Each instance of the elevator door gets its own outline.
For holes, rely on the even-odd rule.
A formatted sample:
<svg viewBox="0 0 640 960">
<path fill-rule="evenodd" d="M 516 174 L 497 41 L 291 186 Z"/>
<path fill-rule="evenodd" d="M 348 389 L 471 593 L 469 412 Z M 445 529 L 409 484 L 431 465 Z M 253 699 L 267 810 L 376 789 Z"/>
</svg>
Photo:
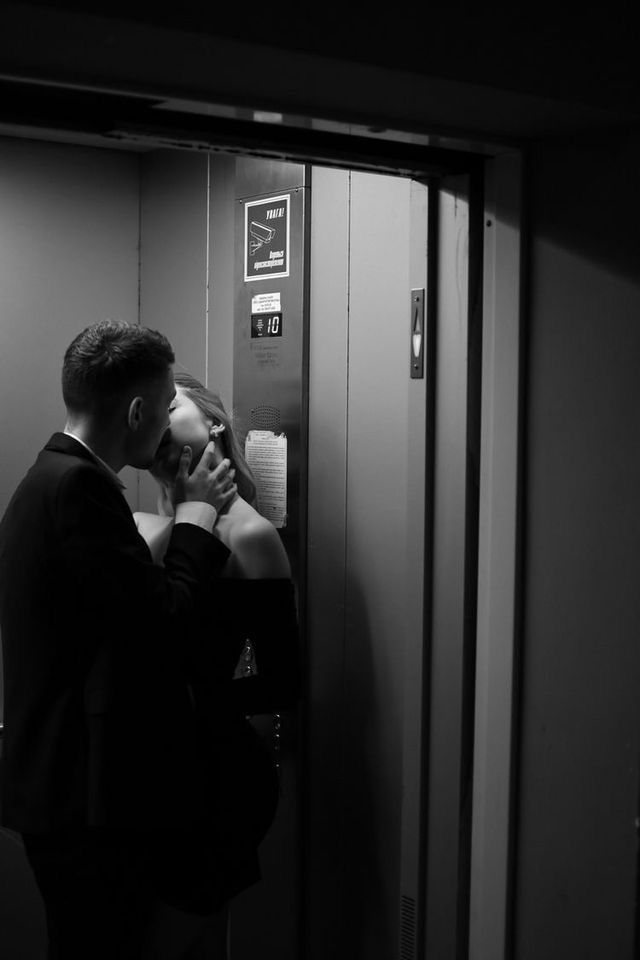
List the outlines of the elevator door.
<svg viewBox="0 0 640 960">
<path fill-rule="evenodd" d="M 411 289 L 426 287 L 427 253 L 427 187 L 404 178 L 329 170 L 314 170 L 312 183 L 309 477 L 309 541 L 307 651 L 309 680 L 305 860 L 305 960 L 324 960 L 329 956 L 382 960 L 398 957 L 402 864 L 403 786 L 406 674 L 408 664 L 421 672 L 425 478 L 425 379 L 410 379 Z"/>
</svg>

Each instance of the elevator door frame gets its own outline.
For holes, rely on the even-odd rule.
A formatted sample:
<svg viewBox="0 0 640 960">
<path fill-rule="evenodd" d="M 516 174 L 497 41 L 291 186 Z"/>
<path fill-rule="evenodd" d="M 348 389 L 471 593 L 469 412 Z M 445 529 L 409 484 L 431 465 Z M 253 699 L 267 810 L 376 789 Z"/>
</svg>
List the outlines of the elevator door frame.
<svg viewBox="0 0 640 960">
<path fill-rule="evenodd" d="M 483 267 L 483 337 L 480 445 L 480 487 L 479 506 L 473 788 L 473 818 L 471 844 L 468 960 L 508 960 L 512 955 L 515 837 L 516 781 L 518 758 L 518 655 L 520 640 L 523 485 L 521 473 L 523 438 L 524 375 L 523 238 L 522 225 L 523 155 L 515 151 L 496 156 L 485 165 Z"/>
<path fill-rule="evenodd" d="M 475 688 L 475 729 L 469 935 L 468 957 L 479 960 L 487 955 L 499 960 L 508 957 L 513 821 L 513 786 L 516 688 L 514 682 L 518 627 L 520 496 L 521 297 L 520 236 L 521 158 L 518 150 L 506 149 L 480 161 L 477 155 L 453 150 L 457 169 L 484 167 L 485 184 L 481 468 L 479 515 L 479 545 L 480 571 L 477 600 L 477 664 Z M 354 140 L 351 154 L 344 138 L 336 142 L 329 136 L 310 145 L 303 132 L 289 131 L 287 157 L 355 169 L 375 169 L 378 161 L 382 170 L 408 176 L 406 154 L 363 162 L 362 142 Z M 77 112 L 63 134 L 60 119 L 50 119 L 48 133 L 36 128 L 22 134 L 38 139 L 82 139 L 83 130 L 92 130 L 91 111 Z M 254 142 L 238 148 L 247 155 L 263 156 L 269 147 L 269 130 L 254 120 Z M 424 148 L 424 175 L 446 172 L 447 157 Z M 188 127 L 171 132 L 173 146 L 194 149 L 194 140 Z M 410 159 L 413 174 L 419 171 L 420 155 L 414 151 Z M 169 145 L 152 134 L 145 142 L 148 146 Z M 131 131 L 131 145 L 140 148 L 139 132 Z M 13 133 L 20 135 L 19 123 Z"/>
</svg>

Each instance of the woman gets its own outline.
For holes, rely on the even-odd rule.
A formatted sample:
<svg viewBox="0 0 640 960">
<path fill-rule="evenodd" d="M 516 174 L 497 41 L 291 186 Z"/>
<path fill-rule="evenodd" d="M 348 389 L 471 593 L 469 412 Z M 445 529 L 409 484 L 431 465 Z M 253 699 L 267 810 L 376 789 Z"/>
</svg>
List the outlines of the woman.
<svg viewBox="0 0 640 960">
<path fill-rule="evenodd" d="M 217 396 L 188 374 L 175 373 L 176 397 L 170 409 L 170 428 L 163 439 L 151 471 L 159 486 L 158 515 L 135 513 L 138 529 L 148 542 L 155 561 L 161 563 L 168 542 L 172 520 L 175 478 L 182 447 L 190 445 L 194 465 L 212 438 L 219 461 L 228 457 L 234 470 L 238 493 L 213 530 L 231 551 L 223 576 L 227 578 L 227 598 L 223 608 L 209 609 L 205 594 L 197 620 L 189 625 L 190 645 L 187 671 L 202 737 L 203 774 L 211 804 L 205 831 L 207 856 L 194 873 L 194 906 L 187 897 L 181 906 L 206 914 L 210 904 L 222 904 L 260 878 L 256 852 L 275 815 L 278 793 L 277 769 L 271 753 L 248 720 L 249 715 L 279 712 L 293 706 L 297 698 L 297 620 L 295 598 L 288 557 L 275 527 L 254 508 L 256 487 L 223 405 Z M 180 894 L 168 888 L 166 900 L 180 906 Z M 196 902 L 202 892 L 202 907 Z"/>
<path fill-rule="evenodd" d="M 220 399 L 189 374 L 175 373 L 176 396 L 170 409 L 170 427 L 160 445 L 151 471 L 159 486 L 158 514 L 134 513 L 138 529 L 148 542 L 155 562 L 161 562 L 169 539 L 174 508 L 174 486 L 181 452 L 186 444 L 192 448 L 192 463 L 196 464 L 208 442 L 214 440 L 218 462 L 225 458 L 230 460 L 238 492 L 228 508 L 217 520 L 214 532 L 232 552 L 222 576 L 230 580 L 228 591 L 229 603 L 225 611 L 216 610 L 216 614 L 223 618 L 226 631 L 235 638 L 244 633 L 241 664 L 236 664 L 233 675 L 253 678 L 254 683 L 233 688 L 232 695 L 245 714 L 277 712 L 295 703 L 297 686 L 296 649 L 291 633 L 295 610 L 294 593 L 288 558 L 277 530 L 255 509 L 256 487 L 226 411 Z M 264 660 L 261 665 L 251 632 L 263 635 Z M 216 654 L 222 654 L 221 645 L 228 653 L 235 647 L 231 644 L 216 644 Z M 204 654 L 213 656 L 213 645 L 205 645 Z M 269 610 L 269 617 L 261 615 L 264 610 Z"/>
<path fill-rule="evenodd" d="M 251 579 L 274 578 L 291 578 L 288 558 L 276 529 L 255 509 L 256 489 L 250 471 L 221 400 L 190 375 L 183 373 L 175 373 L 176 397 L 170 409 L 170 429 L 160 446 L 152 472 L 160 487 L 158 506 L 160 516 L 173 516 L 173 488 L 181 450 L 185 444 L 192 448 L 192 463 L 196 463 L 209 440 L 215 440 L 218 463 L 225 458 L 229 459 L 235 472 L 238 495 L 230 507 L 216 524 L 215 533 L 231 549 L 232 557 L 228 565 L 227 576 Z M 166 547 L 163 536 L 151 537 L 156 560 Z M 167 525 L 160 522 L 157 527 L 158 531 Z"/>
</svg>

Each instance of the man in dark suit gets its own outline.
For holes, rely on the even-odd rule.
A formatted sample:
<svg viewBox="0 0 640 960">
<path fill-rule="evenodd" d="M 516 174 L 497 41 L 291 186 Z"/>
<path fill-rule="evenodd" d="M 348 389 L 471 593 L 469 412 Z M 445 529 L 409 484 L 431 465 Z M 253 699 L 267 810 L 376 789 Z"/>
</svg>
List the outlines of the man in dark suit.
<svg viewBox="0 0 640 960">
<path fill-rule="evenodd" d="M 198 820 L 205 802 L 199 781 L 193 713 L 183 669 L 188 633 L 185 629 L 204 581 L 211 592 L 229 552 L 212 533 L 218 515 L 236 491 L 228 460 L 216 467 L 212 443 L 193 470 L 188 447 L 181 458 L 175 525 L 163 566 L 154 565 L 123 495 L 118 473 L 126 464 L 142 469 L 149 467 L 169 423 L 169 410 L 174 396 L 172 347 L 161 333 L 108 320 L 80 332 L 65 352 L 61 385 L 68 416 L 65 432 L 54 434 L 19 485 L 0 524 L 0 625 L 3 646 L 5 701 L 1 822 L 20 833 L 46 907 L 50 958 L 141 958 L 153 908 L 146 854 L 168 828 Z"/>
</svg>

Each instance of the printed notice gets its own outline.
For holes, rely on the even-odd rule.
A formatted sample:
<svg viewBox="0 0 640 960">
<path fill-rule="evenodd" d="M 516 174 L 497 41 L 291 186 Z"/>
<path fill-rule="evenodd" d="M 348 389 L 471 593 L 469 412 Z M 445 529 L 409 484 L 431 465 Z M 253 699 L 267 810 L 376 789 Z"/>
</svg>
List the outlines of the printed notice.
<svg viewBox="0 0 640 960">
<path fill-rule="evenodd" d="M 286 526 L 287 512 L 287 437 L 283 434 L 277 435 L 272 431 L 250 430 L 245 441 L 245 456 L 255 478 L 258 492 L 258 508 L 260 513 L 272 522 L 277 529 Z"/>
<path fill-rule="evenodd" d="M 281 312 L 281 296 L 279 292 L 273 293 L 265 293 L 256 295 L 251 298 L 251 314 L 259 314 L 266 313 L 268 314 Z"/>
<path fill-rule="evenodd" d="M 245 282 L 278 277 L 289 277 L 290 201 L 290 193 L 244 203 L 244 278 Z M 281 308 L 277 308 L 264 312 L 276 312 Z"/>
</svg>

